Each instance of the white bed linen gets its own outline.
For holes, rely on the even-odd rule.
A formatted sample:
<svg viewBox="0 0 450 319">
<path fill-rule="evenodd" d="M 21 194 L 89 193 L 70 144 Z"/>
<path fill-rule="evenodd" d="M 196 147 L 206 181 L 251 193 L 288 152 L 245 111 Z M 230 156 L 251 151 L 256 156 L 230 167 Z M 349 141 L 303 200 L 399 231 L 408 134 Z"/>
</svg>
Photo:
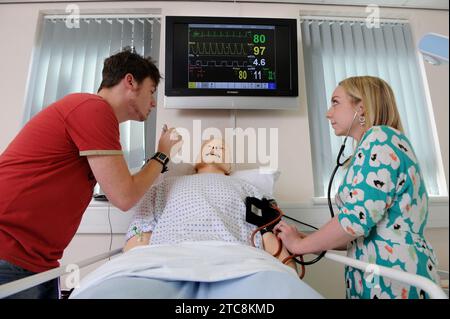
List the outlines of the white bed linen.
<svg viewBox="0 0 450 319">
<path fill-rule="evenodd" d="M 85 290 L 105 280 L 116 277 L 126 276 L 173 280 L 208 282 L 220 281 L 229 279 L 238 278 L 262 271 L 275 271 L 284 272 L 292 275 L 293 280 L 300 280 L 296 272 L 291 268 L 283 264 L 277 259 L 263 250 L 241 244 L 215 241 L 204 241 L 202 242 L 187 242 L 171 245 L 160 245 L 138 246 L 106 263 L 87 275 L 81 282 L 79 287 L 72 292 L 71 298 Z"/>
</svg>

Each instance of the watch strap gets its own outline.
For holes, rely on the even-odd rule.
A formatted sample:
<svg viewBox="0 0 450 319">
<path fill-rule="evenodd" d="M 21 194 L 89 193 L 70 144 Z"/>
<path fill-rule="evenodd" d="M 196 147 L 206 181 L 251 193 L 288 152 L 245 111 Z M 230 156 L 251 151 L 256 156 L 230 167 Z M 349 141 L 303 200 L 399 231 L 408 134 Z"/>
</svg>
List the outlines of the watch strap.
<svg viewBox="0 0 450 319">
<path fill-rule="evenodd" d="M 156 160 L 157 161 L 163 165 L 163 167 L 161 173 L 168 171 L 167 165 L 169 161 L 169 157 L 165 154 L 161 152 L 156 152 L 148 161 L 152 159 Z"/>
<path fill-rule="evenodd" d="M 261 236 L 268 232 L 272 232 L 272 230 L 267 227 L 262 228 L 260 231 L 259 231 L 261 235 Z"/>
</svg>

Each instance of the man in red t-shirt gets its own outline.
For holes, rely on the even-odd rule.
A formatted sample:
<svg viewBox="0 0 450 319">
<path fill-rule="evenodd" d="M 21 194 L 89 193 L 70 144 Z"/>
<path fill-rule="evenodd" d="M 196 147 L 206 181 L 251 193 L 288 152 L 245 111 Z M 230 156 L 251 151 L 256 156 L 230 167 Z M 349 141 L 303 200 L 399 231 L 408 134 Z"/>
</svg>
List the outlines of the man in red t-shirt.
<svg viewBox="0 0 450 319">
<path fill-rule="evenodd" d="M 122 154 L 119 132 L 119 123 L 129 120 L 145 121 L 155 104 L 154 93 L 161 77 L 158 70 L 151 60 L 130 51 L 125 50 L 104 60 L 103 79 L 97 94 L 76 93 L 68 95 L 45 108 L 28 122 L 0 156 L 0 285 L 37 273 L 45 271 L 58 266 L 64 250 L 75 234 L 83 214 L 91 200 L 94 186 L 98 182 L 110 202 L 121 210 L 126 211 L 136 204 L 165 168 L 172 146 L 182 139 L 170 139 L 173 129 L 163 130 L 158 146 L 157 159 L 148 162 L 136 175 L 131 175 Z M 58 280 L 53 280 L 11 296 L 15 298 L 57 298 L 59 293 Z"/>
</svg>

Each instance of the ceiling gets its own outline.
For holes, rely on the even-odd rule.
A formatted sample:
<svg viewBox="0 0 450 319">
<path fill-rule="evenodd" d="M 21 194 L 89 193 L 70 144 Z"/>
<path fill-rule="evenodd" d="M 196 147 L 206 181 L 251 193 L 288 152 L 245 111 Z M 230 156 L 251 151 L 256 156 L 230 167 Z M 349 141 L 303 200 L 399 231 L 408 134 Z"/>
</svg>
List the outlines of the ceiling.
<svg viewBox="0 0 450 319">
<path fill-rule="evenodd" d="M 366 6 L 373 4 L 383 7 L 409 8 L 443 10 L 449 10 L 449 0 L 350 0 L 308 0 L 304 1 L 298 0 L 220 0 L 220 2 L 261 2 L 276 3 L 309 4 L 332 5 Z M 0 0 L 0 4 L 15 3 L 39 3 L 62 2 L 60 3 L 69 2 L 73 3 L 80 2 L 109 2 L 124 1 L 122 0 Z M 207 2 L 213 2 L 214 0 L 202 0 Z M 143 0 L 133 0 L 138 2 Z M 203 1 L 201 0 L 195 0 L 198 1 Z"/>
<path fill-rule="evenodd" d="M 299 0 L 247 0 L 241 2 L 274 2 L 304 4 L 310 4 L 333 5 L 363 6 L 372 5 L 377 5 L 381 7 L 415 8 L 426 9 L 445 10 L 449 10 L 449 0 L 303 0 L 305 1 Z M 235 0 L 230 0 L 228 1 L 232 2 Z"/>
</svg>

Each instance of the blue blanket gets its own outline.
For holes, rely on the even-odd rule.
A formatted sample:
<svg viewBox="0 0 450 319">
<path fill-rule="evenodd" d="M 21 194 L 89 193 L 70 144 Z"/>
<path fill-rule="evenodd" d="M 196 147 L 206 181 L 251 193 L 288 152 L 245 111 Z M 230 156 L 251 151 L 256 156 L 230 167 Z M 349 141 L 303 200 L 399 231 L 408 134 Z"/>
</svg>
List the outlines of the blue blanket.
<svg viewBox="0 0 450 319">
<path fill-rule="evenodd" d="M 323 298 L 320 294 L 304 282 L 300 280 L 293 280 L 292 276 L 286 273 L 274 271 L 263 271 L 243 277 L 213 282 L 181 281 L 174 281 L 162 279 L 155 279 L 139 277 L 131 277 L 127 276 L 119 277 L 115 277 L 104 281 L 78 294 L 75 298 L 80 299 L 192 299 L 319 299 Z"/>
</svg>

